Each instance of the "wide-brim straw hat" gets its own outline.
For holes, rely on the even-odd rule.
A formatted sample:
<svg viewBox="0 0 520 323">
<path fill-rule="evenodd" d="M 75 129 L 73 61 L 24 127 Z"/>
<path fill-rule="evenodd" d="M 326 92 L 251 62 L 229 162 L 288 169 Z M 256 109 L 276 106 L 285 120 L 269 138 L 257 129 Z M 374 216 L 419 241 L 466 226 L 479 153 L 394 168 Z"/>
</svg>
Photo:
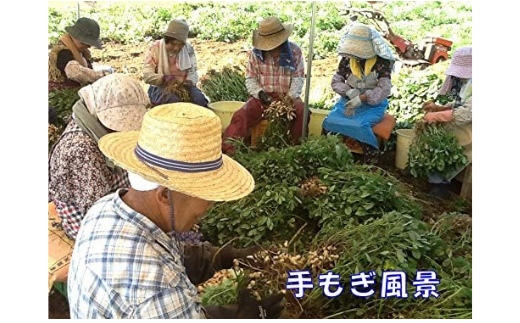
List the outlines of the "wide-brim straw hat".
<svg viewBox="0 0 520 323">
<path fill-rule="evenodd" d="M 65 27 L 66 32 L 71 36 L 81 42 L 95 47 L 101 50 L 102 45 L 99 39 L 100 35 L 100 29 L 99 24 L 95 21 L 88 18 L 83 17 L 78 19 L 74 25 L 72 26 Z"/>
<path fill-rule="evenodd" d="M 373 41 L 372 29 L 365 25 L 357 24 L 350 27 L 346 35 L 343 37 L 342 42 L 339 47 L 340 48 L 339 53 L 341 54 L 353 56 L 363 59 L 367 59 L 372 58 L 377 55 L 377 54 L 374 48 Z"/>
<path fill-rule="evenodd" d="M 451 63 L 445 74 L 461 78 L 472 78 L 472 48 L 473 47 L 469 46 L 459 48 L 454 52 L 452 56 Z"/>
<path fill-rule="evenodd" d="M 229 201 L 239 199 L 249 194 L 254 188 L 254 180 L 251 174 L 241 165 L 226 155 L 221 154 L 221 120 L 211 110 L 189 103 L 175 103 L 155 107 L 145 114 L 142 126 L 140 131 L 113 133 L 103 136 L 99 142 L 99 149 L 117 165 L 146 179 L 175 191 L 210 201 Z"/>
<path fill-rule="evenodd" d="M 293 30 L 293 25 L 289 24 L 282 24 L 277 17 L 270 17 L 261 21 L 258 29 L 253 31 L 253 47 L 260 50 L 267 51 L 274 49 L 284 43 L 288 39 L 291 34 Z"/>
</svg>

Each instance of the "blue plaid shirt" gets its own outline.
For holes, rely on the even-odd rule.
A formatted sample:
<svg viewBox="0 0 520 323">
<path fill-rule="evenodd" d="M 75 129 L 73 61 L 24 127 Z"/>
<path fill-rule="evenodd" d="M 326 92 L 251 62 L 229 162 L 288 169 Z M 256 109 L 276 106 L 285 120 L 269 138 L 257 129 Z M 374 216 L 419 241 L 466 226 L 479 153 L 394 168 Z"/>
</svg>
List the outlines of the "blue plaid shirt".
<svg viewBox="0 0 520 323">
<path fill-rule="evenodd" d="M 181 254 L 177 243 L 148 218 L 132 209 L 121 200 L 119 193 L 125 190 L 120 190 L 101 199 L 92 206 L 85 217 L 77 237 L 68 275 L 68 294 L 71 318 L 204 318 L 196 288 L 189 280 L 182 263 Z"/>
</svg>

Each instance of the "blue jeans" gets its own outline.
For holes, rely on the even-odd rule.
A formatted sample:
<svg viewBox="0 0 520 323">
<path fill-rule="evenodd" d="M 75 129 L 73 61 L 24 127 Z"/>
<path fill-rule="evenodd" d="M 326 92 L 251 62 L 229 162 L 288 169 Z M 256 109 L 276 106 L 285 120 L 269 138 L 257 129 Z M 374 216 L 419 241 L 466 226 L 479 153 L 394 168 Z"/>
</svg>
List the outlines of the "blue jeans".
<svg viewBox="0 0 520 323">
<path fill-rule="evenodd" d="M 179 97 L 173 94 L 165 95 L 162 88 L 156 86 L 150 85 L 148 91 L 148 95 L 152 104 L 157 105 L 172 103 L 182 102 Z M 207 107 L 208 102 L 203 94 L 200 89 L 195 86 L 190 86 L 189 91 L 191 102 L 200 106 Z"/>
</svg>

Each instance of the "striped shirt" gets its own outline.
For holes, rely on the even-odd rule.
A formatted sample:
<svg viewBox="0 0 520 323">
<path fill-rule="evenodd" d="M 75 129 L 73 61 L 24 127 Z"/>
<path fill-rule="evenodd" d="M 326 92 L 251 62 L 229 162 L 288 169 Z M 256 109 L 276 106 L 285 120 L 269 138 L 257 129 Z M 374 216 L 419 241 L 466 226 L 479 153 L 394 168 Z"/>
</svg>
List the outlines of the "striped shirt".
<svg viewBox="0 0 520 323">
<path fill-rule="evenodd" d="M 85 217 L 78 235 L 70 266 L 68 280 L 68 294 L 71 318 L 204 318 L 196 288 L 189 280 L 182 262 L 179 245 L 149 219 L 127 206 L 119 196 L 126 191 L 122 189 L 101 199 L 92 206 Z"/>
</svg>

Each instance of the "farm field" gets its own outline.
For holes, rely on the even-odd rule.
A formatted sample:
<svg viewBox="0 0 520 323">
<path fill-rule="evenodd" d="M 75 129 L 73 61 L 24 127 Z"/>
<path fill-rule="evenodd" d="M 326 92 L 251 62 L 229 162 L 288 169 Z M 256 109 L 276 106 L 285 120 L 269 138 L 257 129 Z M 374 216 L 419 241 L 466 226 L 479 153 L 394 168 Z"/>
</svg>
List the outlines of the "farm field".
<svg viewBox="0 0 520 323">
<path fill-rule="evenodd" d="M 463 174 L 450 182 L 450 199 L 442 200 L 428 195 L 427 172 L 433 169 L 455 169 L 464 164 L 460 147 L 444 129 L 428 132 L 422 130 L 423 104 L 428 101 L 447 102 L 452 98 L 438 95 L 449 61 L 428 66 L 399 66 L 392 74 L 392 89 L 387 112 L 396 118 L 397 122 L 390 138 L 380 144 L 381 155 L 375 164 L 366 164 L 361 156 L 352 153 L 339 137 L 331 136 L 314 136 L 297 146 L 284 145 L 276 138 L 266 136 L 255 150 L 237 141 L 234 158 L 247 168 L 255 178 L 255 191 L 240 201 L 216 204 L 201 222 L 200 230 L 206 240 L 219 246 L 231 243 L 237 247 L 261 246 L 264 250 L 251 262 L 244 262 L 232 269 L 216 273 L 214 278 L 198 287 L 202 305 L 220 305 L 237 302 L 239 289 L 246 286 L 258 296 L 268 296 L 283 290 L 287 306 L 281 318 L 472 318 L 472 200 L 460 196 Z M 104 49 L 91 49 L 94 65 L 110 65 L 115 72 L 127 74 L 142 82 L 143 55 L 152 41 L 159 38 L 168 21 L 182 16 L 190 25 L 189 41 L 197 54 L 199 81 L 197 85 L 213 101 L 245 101 L 245 67 L 251 44 L 251 33 L 263 16 L 278 15 L 282 21 L 295 24 L 294 36 L 289 39 L 302 46 L 307 65 L 310 25 L 310 2 L 251 2 L 245 3 L 199 2 L 179 3 L 150 2 L 146 3 L 85 1 L 80 4 L 81 15 L 96 19 L 100 24 Z M 377 9 L 384 13 L 395 33 L 416 43 L 430 34 L 453 40 L 451 51 L 472 44 L 472 2 L 433 2 L 419 3 L 398 1 L 371 5 L 365 2 L 348 2 L 351 7 Z M 349 16 L 344 15 L 345 5 L 340 2 L 320 2 L 318 8 L 309 100 L 309 107 L 329 111 L 339 98 L 331 89 L 331 79 L 338 66 L 336 47 Z M 397 129 L 415 129 L 425 136 L 437 136 L 443 140 L 439 151 L 411 148 L 410 167 L 403 170 L 395 166 Z M 75 22 L 76 2 L 49 2 L 49 46 L 56 42 L 65 27 Z M 381 275 L 386 271 L 404 271 L 409 298 L 382 297 Z M 441 297 L 415 298 L 413 282 L 418 271 L 434 271 L 441 283 L 436 287 Z M 301 298 L 294 297 L 295 292 L 286 288 L 288 272 L 306 269 L 310 271 L 315 286 Z M 375 293 L 368 298 L 358 297 L 351 293 L 352 275 L 373 270 L 376 274 Z M 339 274 L 344 291 L 339 297 L 327 298 L 318 284 L 318 276 L 329 271 Z M 56 131 L 62 131 L 78 93 L 50 93 L 49 101 L 58 104 L 62 122 Z M 49 318 L 69 318 L 66 298 L 53 289 L 49 296 Z M 212 84 L 219 82 L 241 85 L 217 92 Z M 441 157 L 435 162 L 423 161 L 436 154 Z M 50 146 L 59 136 L 49 134 Z"/>
</svg>

